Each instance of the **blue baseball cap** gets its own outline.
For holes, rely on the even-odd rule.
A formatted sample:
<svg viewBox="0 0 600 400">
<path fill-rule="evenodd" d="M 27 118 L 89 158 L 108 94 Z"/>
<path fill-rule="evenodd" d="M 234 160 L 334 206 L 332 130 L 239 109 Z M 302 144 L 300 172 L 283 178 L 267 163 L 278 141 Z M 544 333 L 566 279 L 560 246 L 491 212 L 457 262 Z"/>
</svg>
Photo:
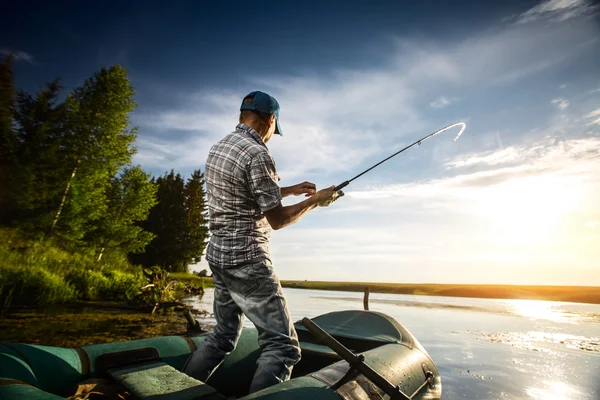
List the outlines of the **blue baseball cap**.
<svg viewBox="0 0 600 400">
<path fill-rule="evenodd" d="M 247 104 L 243 101 L 241 106 L 240 111 L 245 110 L 251 110 L 272 115 L 270 114 L 275 114 L 276 118 L 276 128 L 275 133 L 282 136 L 282 132 L 279 121 L 279 113 L 280 107 L 278 102 L 271 96 L 266 93 L 259 91 L 253 91 L 243 98 L 245 100 L 249 98 L 252 99 L 252 103 Z"/>
</svg>

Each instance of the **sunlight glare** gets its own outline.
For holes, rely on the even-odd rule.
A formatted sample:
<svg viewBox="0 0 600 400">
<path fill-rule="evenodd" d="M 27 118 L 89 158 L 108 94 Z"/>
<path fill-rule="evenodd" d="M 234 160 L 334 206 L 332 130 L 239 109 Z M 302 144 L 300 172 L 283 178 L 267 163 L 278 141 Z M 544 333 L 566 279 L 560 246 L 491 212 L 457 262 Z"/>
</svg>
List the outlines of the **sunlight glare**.
<svg viewBox="0 0 600 400">
<path fill-rule="evenodd" d="M 480 208 L 491 220 L 496 236 L 506 242 L 522 245 L 528 245 L 542 242 L 553 234 L 557 230 L 558 225 L 571 210 L 575 209 L 581 197 L 581 190 L 576 182 L 570 181 L 551 174 L 531 177 L 516 179 L 489 188 Z"/>
<path fill-rule="evenodd" d="M 547 386 L 543 388 L 528 387 L 526 390 L 527 395 L 532 399 L 539 399 L 568 400 L 578 398 L 581 393 L 573 388 L 569 385 L 563 382 L 554 381 L 550 382 L 546 381 L 543 383 Z"/>
<path fill-rule="evenodd" d="M 565 318 L 562 311 L 555 308 L 556 304 L 548 301 L 528 300 L 506 300 L 506 303 L 513 308 L 516 314 L 531 319 L 541 319 L 558 322 L 564 322 Z"/>
</svg>

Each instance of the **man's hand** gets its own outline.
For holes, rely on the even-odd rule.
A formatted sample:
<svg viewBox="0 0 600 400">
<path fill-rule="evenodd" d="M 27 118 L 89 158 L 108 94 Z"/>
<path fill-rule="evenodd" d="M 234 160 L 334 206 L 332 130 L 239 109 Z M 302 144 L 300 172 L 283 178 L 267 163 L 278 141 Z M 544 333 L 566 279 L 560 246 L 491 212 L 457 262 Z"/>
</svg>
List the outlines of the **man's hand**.
<svg viewBox="0 0 600 400">
<path fill-rule="evenodd" d="M 306 181 L 290 187 L 281 188 L 281 194 L 283 198 L 290 195 L 300 196 L 299 195 L 305 194 L 306 197 L 310 197 L 316 193 L 316 184 Z"/>
<path fill-rule="evenodd" d="M 320 207 L 326 207 L 333 203 L 337 198 L 344 194 L 340 191 L 335 191 L 335 186 L 331 186 L 331 187 L 323 189 L 317 192 L 314 195 L 315 200 Z"/>
</svg>

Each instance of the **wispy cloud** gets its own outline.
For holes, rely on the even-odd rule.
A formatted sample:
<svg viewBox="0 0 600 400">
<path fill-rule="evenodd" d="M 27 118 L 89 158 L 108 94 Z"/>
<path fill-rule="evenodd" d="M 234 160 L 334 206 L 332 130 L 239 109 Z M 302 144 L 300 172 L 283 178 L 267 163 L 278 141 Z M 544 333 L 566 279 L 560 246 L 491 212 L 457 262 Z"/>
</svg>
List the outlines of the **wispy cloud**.
<svg viewBox="0 0 600 400">
<path fill-rule="evenodd" d="M 449 98 L 445 96 L 440 96 L 432 102 L 429 105 L 434 108 L 444 108 L 448 106 L 457 100 L 454 98 Z"/>
<path fill-rule="evenodd" d="M 546 0 L 521 14 L 518 19 L 518 23 L 526 23 L 536 21 L 541 19 L 555 21 L 564 21 L 573 18 L 584 16 L 589 16 L 593 14 L 598 10 L 598 6 L 586 0 Z"/>
<path fill-rule="evenodd" d="M 600 125 L 600 108 L 599 108 L 595 110 L 586 115 L 587 123 L 588 127 L 590 125 Z"/>
<path fill-rule="evenodd" d="M 34 56 L 29 53 L 21 51 L 14 51 L 6 49 L 0 49 L 0 54 L 7 56 L 11 54 L 14 56 L 15 60 L 23 61 L 31 63 L 34 63 Z"/>
<path fill-rule="evenodd" d="M 561 98 L 556 98 L 551 101 L 551 103 L 556 105 L 560 110 L 564 110 L 569 107 L 570 104 L 568 100 Z"/>
<path fill-rule="evenodd" d="M 548 138 L 540 142 L 530 145 L 515 146 L 495 151 L 471 153 L 455 157 L 446 163 L 446 167 L 455 170 L 469 170 L 452 176 L 402 184 L 383 185 L 364 190 L 347 192 L 347 196 L 358 199 L 391 199 L 395 202 L 399 201 L 412 204 L 433 201 L 438 205 L 445 204 L 447 210 L 461 209 L 463 206 L 470 210 L 473 204 L 465 203 L 487 201 L 497 195 L 507 197 L 517 185 L 524 192 L 519 194 L 519 198 L 537 189 L 536 185 L 528 186 L 532 181 L 541 182 L 545 189 L 558 193 L 570 187 L 592 187 L 600 185 L 600 176 L 596 173 L 600 165 L 600 138 L 570 139 L 559 140 L 554 138 Z M 546 181 L 554 181 L 555 187 L 546 187 Z M 508 192 L 502 194 L 503 189 Z"/>
<path fill-rule="evenodd" d="M 579 50 L 577 45 L 597 35 L 597 28 L 593 24 L 583 23 L 577 26 L 558 26 L 551 29 L 534 25 L 509 25 L 500 30 L 483 32 L 475 39 L 471 38 L 441 47 L 427 41 L 399 39 L 378 66 L 361 70 L 342 68 L 317 75 L 313 74 L 251 77 L 239 87 L 194 93 L 182 94 L 182 105 L 169 110 L 137 115 L 134 122 L 142 126 L 143 135 L 138 144 L 140 149 L 137 159 L 150 167 L 174 167 L 191 169 L 203 165 L 209 146 L 232 129 L 235 123 L 240 99 L 248 92 L 258 88 L 269 92 L 277 98 L 282 106 L 281 117 L 286 136 L 274 139 L 269 143 L 284 182 L 311 174 L 325 175 L 349 170 L 382 150 L 400 142 L 405 135 L 431 129 L 440 124 L 451 121 L 430 121 L 422 104 L 445 106 L 455 100 L 447 95 L 431 102 L 441 92 L 509 84 L 561 62 Z M 177 134 L 176 141 L 164 135 Z"/>
</svg>

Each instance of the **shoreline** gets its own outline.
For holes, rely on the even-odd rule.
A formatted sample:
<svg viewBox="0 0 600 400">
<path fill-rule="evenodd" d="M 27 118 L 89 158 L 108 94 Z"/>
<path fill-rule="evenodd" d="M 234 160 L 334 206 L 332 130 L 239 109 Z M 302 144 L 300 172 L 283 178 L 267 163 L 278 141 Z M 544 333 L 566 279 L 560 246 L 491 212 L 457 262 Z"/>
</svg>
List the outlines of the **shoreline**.
<svg viewBox="0 0 600 400">
<path fill-rule="evenodd" d="M 551 286 L 517 285 L 473 284 L 402 284 L 378 282 L 342 282 L 320 281 L 281 280 L 282 287 L 287 288 L 358 292 L 364 292 L 368 286 L 370 293 L 380 293 L 414 295 L 496 299 L 515 300 L 538 300 L 596 304 L 600 304 L 600 287 L 588 286 Z"/>
</svg>

